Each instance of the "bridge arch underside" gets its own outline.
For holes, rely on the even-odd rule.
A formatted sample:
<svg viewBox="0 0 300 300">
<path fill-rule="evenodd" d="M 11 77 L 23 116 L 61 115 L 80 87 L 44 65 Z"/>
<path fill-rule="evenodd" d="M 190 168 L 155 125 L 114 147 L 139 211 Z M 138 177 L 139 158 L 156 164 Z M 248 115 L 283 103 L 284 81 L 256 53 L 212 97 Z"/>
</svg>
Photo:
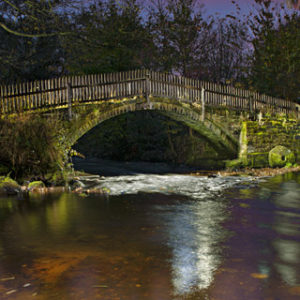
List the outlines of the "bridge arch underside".
<svg viewBox="0 0 300 300">
<path fill-rule="evenodd" d="M 208 164 L 213 164 L 220 167 L 224 161 L 237 158 L 238 154 L 238 141 L 222 129 L 222 125 L 219 125 L 207 118 L 202 122 L 201 107 L 194 104 L 184 103 L 167 99 L 152 98 L 150 102 L 142 98 L 136 98 L 125 101 L 121 101 L 117 104 L 115 103 L 109 104 L 87 105 L 74 108 L 73 112 L 74 114 L 69 131 L 69 145 L 73 146 L 79 138 L 80 138 L 93 128 L 103 122 L 110 119 L 129 112 L 150 110 L 155 111 L 179 122 L 191 128 L 198 133 L 201 138 L 211 149 L 211 160 L 205 162 Z M 207 156 L 202 158 L 207 161 Z"/>
</svg>

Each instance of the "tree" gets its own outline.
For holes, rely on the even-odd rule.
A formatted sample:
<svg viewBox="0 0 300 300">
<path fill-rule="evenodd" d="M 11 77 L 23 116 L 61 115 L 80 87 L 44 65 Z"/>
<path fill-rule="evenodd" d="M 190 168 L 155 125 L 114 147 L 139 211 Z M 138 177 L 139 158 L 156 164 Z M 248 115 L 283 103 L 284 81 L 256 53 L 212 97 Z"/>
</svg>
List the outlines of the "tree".
<svg viewBox="0 0 300 300">
<path fill-rule="evenodd" d="M 199 64 L 200 64 L 201 68 L 206 70 L 206 74 L 204 74 L 205 79 L 208 80 L 220 83 L 224 83 L 227 81 L 235 82 L 244 80 L 245 74 L 245 69 L 247 65 L 246 61 L 248 49 L 247 44 L 248 32 L 244 24 L 232 16 L 227 16 L 227 18 L 217 19 L 211 31 L 204 57 L 203 56 Z"/>
<path fill-rule="evenodd" d="M 156 47 L 156 59 L 158 63 L 158 70 L 179 72 L 182 76 L 192 76 L 195 70 L 194 64 L 196 60 L 201 54 L 204 45 L 203 41 L 205 36 L 211 25 L 209 22 L 205 21 L 202 14 L 202 7 L 198 5 L 196 0 L 168 0 L 165 5 L 163 1 L 158 0 L 152 2 L 149 15 L 149 21 L 151 25 L 151 29 Z"/>
<path fill-rule="evenodd" d="M 121 1 L 111 0 L 104 3 L 99 2 L 83 9 L 78 15 L 74 17 L 73 31 L 78 33 L 66 39 L 65 47 L 68 53 L 67 62 L 67 67 L 71 73 L 93 73 L 119 71 L 143 67 L 144 61 L 143 53 L 149 39 L 149 35 L 145 27 L 142 23 L 141 10 L 135 0 L 125 0 Z"/>
<path fill-rule="evenodd" d="M 277 9 L 272 5 L 270 0 L 256 0 L 258 7 L 258 13 L 248 22 L 253 34 L 252 44 L 253 46 L 253 54 L 251 58 L 251 67 L 249 76 L 251 83 L 258 91 L 272 95 L 287 98 L 295 101 L 300 95 L 300 28 L 300 18 L 296 12 L 291 14 L 283 13 Z"/>
<path fill-rule="evenodd" d="M 42 79 L 60 75 L 63 70 L 63 63 L 62 59 L 63 55 L 63 51 L 59 44 L 59 40 L 54 36 L 46 38 L 40 38 L 28 39 L 23 37 L 12 35 L 4 31 L 0 32 L 0 37 L 2 42 L 0 46 L 0 82 L 5 83 L 20 81 Z"/>
<path fill-rule="evenodd" d="M 63 50 L 61 46 L 61 40 L 63 35 L 63 31 L 67 29 L 68 19 L 64 18 L 64 6 L 67 1 L 55 0 L 48 1 L 30 0 L 26 1 L 16 0 L 3 0 L 0 4 L 0 35 L 2 42 L 0 46 L 0 81 L 4 83 L 8 82 L 41 79 L 60 75 L 63 70 Z"/>
<path fill-rule="evenodd" d="M 43 1 L 35 0 L 29 0 L 25 1 L 21 0 L 3 0 L 0 4 L 0 28 L 11 34 L 22 37 L 29 38 L 47 37 L 52 36 L 69 34 L 63 31 L 65 23 L 61 17 L 68 2 L 69 5 L 71 0 L 64 1 L 60 0 L 47 0 Z"/>
</svg>

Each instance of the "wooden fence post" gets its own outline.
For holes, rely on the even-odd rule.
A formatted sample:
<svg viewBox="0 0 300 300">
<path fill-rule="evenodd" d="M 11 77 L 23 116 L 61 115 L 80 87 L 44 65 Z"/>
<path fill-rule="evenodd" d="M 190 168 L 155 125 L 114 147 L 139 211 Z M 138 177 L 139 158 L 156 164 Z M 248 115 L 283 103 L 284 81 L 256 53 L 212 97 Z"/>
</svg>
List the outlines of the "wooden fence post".
<svg viewBox="0 0 300 300">
<path fill-rule="evenodd" d="M 202 107 L 201 116 L 201 121 L 204 121 L 205 119 L 205 91 L 204 87 L 202 87 L 201 94 L 201 103 Z"/>
<path fill-rule="evenodd" d="M 149 98 L 150 94 L 150 74 L 148 70 L 146 70 L 145 77 L 146 84 L 145 87 L 145 97 L 148 105 L 149 103 L 150 105 L 150 96 Z"/>
<path fill-rule="evenodd" d="M 253 114 L 254 110 L 254 100 L 253 102 L 254 98 L 253 100 L 253 95 L 250 95 L 249 98 L 249 109 L 251 116 Z"/>
<path fill-rule="evenodd" d="M 67 84 L 67 88 L 68 110 L 68 117 L 70 121 L 72 118 L 72 100 L 73 96 L 71 83 L 69 81 Z"/>
</svg>

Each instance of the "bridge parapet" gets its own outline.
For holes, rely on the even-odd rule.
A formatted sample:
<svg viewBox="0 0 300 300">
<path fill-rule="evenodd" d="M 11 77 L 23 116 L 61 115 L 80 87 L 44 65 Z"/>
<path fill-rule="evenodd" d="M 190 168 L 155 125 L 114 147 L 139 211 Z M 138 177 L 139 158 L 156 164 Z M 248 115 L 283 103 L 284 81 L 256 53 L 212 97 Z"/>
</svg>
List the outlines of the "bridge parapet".
<svg viewBox="0 0 300 300">
<path fill-rule="evenodd" d="M 166 73 L 162 73 L 148 70 L 135 70 L 125 72 L 63 77 L 46 80 L 36 81 L 10 85 L 0 86 L 0 115 L 10 114 L 28 111 L 45 110 L 49 110 L 70 107 L 85 104 L 93 104 L 114 99 L 132 98 L 141 96 L 146 97 L 149 102 L 149 96 L 156 97 L 170 98 L 181 102 L 194 103 L 198 103 L 202 106 L 225 107 L 233 110 L 248 111 L 252 113 L 259 111 L 271 113 L 276 113 L 293 114 L 300 118 L 299 105 L 285 99 L 281 99 L 238 88 L 232 86 L 197 80 Z"/>
</svg>

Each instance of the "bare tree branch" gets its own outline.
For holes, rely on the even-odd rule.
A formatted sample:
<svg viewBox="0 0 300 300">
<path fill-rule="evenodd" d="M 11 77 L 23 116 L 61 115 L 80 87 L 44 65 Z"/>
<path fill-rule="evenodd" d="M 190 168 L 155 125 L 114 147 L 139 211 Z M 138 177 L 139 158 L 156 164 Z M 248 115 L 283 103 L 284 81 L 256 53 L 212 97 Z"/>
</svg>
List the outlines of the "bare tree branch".
<svg viewBox="0 0 300 300">
<path fill-rule="evenodd" d="M 6 31 L 12 34 L 23 37 L 29 38 L 44 37 L 48 37 L 60 35 L 68 35 L 72 33 L 70 32 L 60 32 L 50 33 L 32 34 L 23 33 L 16 31 L 15 31 L 7 27 L 4 23 L 0 22 L 0 26 Z"/>
</svg>

